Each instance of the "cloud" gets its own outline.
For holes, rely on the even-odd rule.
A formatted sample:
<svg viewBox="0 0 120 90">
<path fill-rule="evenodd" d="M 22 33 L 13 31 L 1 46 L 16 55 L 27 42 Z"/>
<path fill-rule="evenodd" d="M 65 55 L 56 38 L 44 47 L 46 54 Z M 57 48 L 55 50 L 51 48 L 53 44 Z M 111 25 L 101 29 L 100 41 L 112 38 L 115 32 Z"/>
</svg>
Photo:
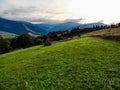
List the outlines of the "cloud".
<svg viewBox="0 0 120 90">
<path fill-rule="evenodd" d="M 84 19 L 83 18 L 77 19 L 70 19 L 60 20 L 50 19 L 46 18 L 48 19 L 42 18 L 38 18 L 40 19 L 35 18 L 37 19 L 33 18 L 29 19 L 29 18 L 25 20 L 35 23 L 52 23 L 50 24 L 59 23 L 64 23 L 69 22 L 82 23 L 82 22 Z"/>
<path fill-rule="evenodd" d="M 37 19 L 39 18 L 26 18 L 27 21 L 34 23 L 39 23 L 37 24 L 42 23 L 50 23 L 48 24 L 52 23 L 51 24 L 57 23 L 61 23 L 63 21 L 51 19 L 41 18 Z"/>
<path fill-rule="evenodd" d="M 28 15 L 35 12 L 36 11 L 38 11 L 33 7 L 26 8 L 20 7 L 15 7 L 17 8 L 9 9 L 5 10 L 0 13 L 0 16 L 16 16 L 23 15 L 27 14 Z"/>
<path fill-rule="evenodd" d="M 43 0 L 45 1 L 41 0 L 2 0 L 4 1 L 0 2 L 0 17 L 6 18 L 14 20 L 22 20 L 34 23 L 57 23 L 74 22 L 81 22 L 83 19 L 84 18 L 72 19 L 68 16 L 67 16 L 63 10 L 63 6 L 62 8 L 63 2 L 66 0 Z"/>
<path fill-rule="evenodd" d="M 85 18 L 87 23 L 90 22 L 94 22 L 102 20 L 107 23 L 115 21 L 120 21 L 120 17 L 119 19 L 120 13 L 118 12 L 118 8 L 120 8 L 119 2 L 120 2 L 119 0 L 0 0 L 0 17 L 17 20 L 38 21 L 36 22 L 40 21 L 39 20 L 43 22 L 52 21 L 61 21 L 61 20 L 65 22 L 81 22 L 85 20 L 80 20 L 81 17 Z M 74 18 L 78 18 L 79 19 L 74 19 Z M 107 4 L 108 3 L 109 1 L 109 4 Z M 114 2 L 114 6 L 113 4 Z M 106 7 L 106 3 L 107 5 Z"/>
<path fill-rule="evenodd" d="M 66 15 L 64 11 L 64 7 L 62 7 L 62 6 L 66 0 L 43 0 L 45 1 L 41 0 L 2 0 L 4 1 L 0 2 L 0 17 L 6 18 L 14 20 L 22 20 L 34 23 L 54 23 L 71 22 L 80 22 L 84 19 L 82 18 L 76 19 L 72 19 L 68 16 Z"/>
<path fill-rule="evenodd" d="M 41 0 L 5 0 L 1 2 L 0 3 L 0 17 L 11 19 L 18 20 L 23 20 L 33 22 L 56 22 L 60 21 L 56 19 L 59 18 L 60 15 L 63 15 L 64 12 L 61 12 L 60 8 L 58 8 L 60 3 L 57 2 L 59 1 L 53 0 L 43 0 L 45 1 Z"/>
<path fill-rule="evenodd" d="M 80 18 L 78 19 L 67 19 L 63 21 L 66 22 L 76 22 L 76 23 L 80 22 L 84 20 L 84 18 Z"/>
</svg>

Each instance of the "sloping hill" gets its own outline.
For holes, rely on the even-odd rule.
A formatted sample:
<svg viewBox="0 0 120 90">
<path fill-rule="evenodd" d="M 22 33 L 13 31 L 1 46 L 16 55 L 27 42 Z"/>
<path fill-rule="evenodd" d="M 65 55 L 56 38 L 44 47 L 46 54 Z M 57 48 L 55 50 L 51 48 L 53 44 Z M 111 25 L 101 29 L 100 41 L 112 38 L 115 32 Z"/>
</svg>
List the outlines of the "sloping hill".
<svg viewBox="0 0 120 90">
<path fill-rule="evenodd" d="M 99 37 L 103 38 L 108 39 L 119 41 L 120 41 L 120 28 L 108 28 L 110 29 L 105 29 L 97 31 L 92 32 L 87 35 L 89 35 L 95 37 Z"/>
<path fill-rule="evenodd" d="M 120 28 L 110 28 L 108 29 L 104 29 L 97 31 L 92 32 L 89 34 L 96 36 L 105 36 L 103 35 L 108 36 L 120 36 Z"/>
<path fill-rule="evenodd" d="M 2 36 L 4 38 L 13 38 L 17 36 L 17 35 L 12 33 L 0 31 L 0 36 Z"/>
<path fill-rule="evenodd" d="M 68 41 L 55 43 L 51 46 L 46 47 L 42 46 L 38 46 L 26 49 L 20 50 L 5 54 L 1 55 L 0 56 L 0 90 L 113 90 L 119 90 L 120 88 L 120 47 L 120 43 L 119 43 L 112 41 L 95 38 L 89 37 L 82 37 L 84 38 L 80 38 Z"/>
</svg>

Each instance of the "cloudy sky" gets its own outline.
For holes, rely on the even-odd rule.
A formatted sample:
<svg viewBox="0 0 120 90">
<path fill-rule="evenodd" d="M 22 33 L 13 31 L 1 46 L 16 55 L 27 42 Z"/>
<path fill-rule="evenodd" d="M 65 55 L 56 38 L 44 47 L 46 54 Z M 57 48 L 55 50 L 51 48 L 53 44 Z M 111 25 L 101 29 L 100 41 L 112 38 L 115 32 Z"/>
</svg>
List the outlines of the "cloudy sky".
<svg viewBox="0 0 120 90">
<path fill-rule="evenodd" d="M 55 23 L 64 21 L 65 22 L 70 21 L 83 23 L 96 22 L 100 21 L 106 23 L 119 22 L 120 20 L 120 11 L 119 13 L 120 5 L 120 0 L 0 0 L 0 17 L 9 18 L 7 19 L 22 20 L 29 21 L 35 23 Z"/>
</svg>

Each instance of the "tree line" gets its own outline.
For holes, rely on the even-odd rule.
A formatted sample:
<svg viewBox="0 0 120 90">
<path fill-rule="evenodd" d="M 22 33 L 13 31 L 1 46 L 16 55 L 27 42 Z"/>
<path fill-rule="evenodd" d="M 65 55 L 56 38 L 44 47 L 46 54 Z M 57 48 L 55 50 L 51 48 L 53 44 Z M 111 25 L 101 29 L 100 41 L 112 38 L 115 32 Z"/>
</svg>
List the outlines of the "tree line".
<svg viewBox="0 0 120 90">
<path fill-rule="evenodd" d="M 0 36 L 0 54 L 4 53 L 18 49 L 23 48 L 25 48 L 37 45 L 42 45 L 47 46 L 51 45 L 53 41 L 63 40 L 66 39 L 71 38 L 75 36 L 76 36 L 80 37 L 81 35 L 82 34 L 90 32 L 104 29 L 111 28 L 115 28 L 120 27 L 120 23 L 116 24 L 106 25 L 97 26 L 93 26 L 93 28 L 87 28 L 81 29 L 79 26 L 72 29 L 73 30 L 58 31 L 54 32 L 50 32 L 47 34 L 42 36 L 36 37 L 32 36 L 28 34 L 24 34 L 14 38 L 10 39 L 4 39 L 4 38 Z"/>
</svg>

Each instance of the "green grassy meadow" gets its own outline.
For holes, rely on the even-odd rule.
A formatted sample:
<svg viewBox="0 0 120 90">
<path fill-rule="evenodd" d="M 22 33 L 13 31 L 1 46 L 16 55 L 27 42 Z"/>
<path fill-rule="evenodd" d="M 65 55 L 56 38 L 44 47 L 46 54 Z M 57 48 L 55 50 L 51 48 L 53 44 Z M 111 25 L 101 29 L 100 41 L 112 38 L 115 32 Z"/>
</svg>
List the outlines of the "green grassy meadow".
<svg viewBox="0 0 120 90">
<path fill-rule="evenodd" d="M 0 90 L 120 90 L 120 43 L 118 42 L 91 37 L 80 37 L 82 38 L 78 38 L 67 41 L 57 42 L 50 46 L 45 47 L 43 46 L 37 46 L 25 49 L 23 49 L 11 52 L 6 54 L 0 55 Z"/>
</svg>

